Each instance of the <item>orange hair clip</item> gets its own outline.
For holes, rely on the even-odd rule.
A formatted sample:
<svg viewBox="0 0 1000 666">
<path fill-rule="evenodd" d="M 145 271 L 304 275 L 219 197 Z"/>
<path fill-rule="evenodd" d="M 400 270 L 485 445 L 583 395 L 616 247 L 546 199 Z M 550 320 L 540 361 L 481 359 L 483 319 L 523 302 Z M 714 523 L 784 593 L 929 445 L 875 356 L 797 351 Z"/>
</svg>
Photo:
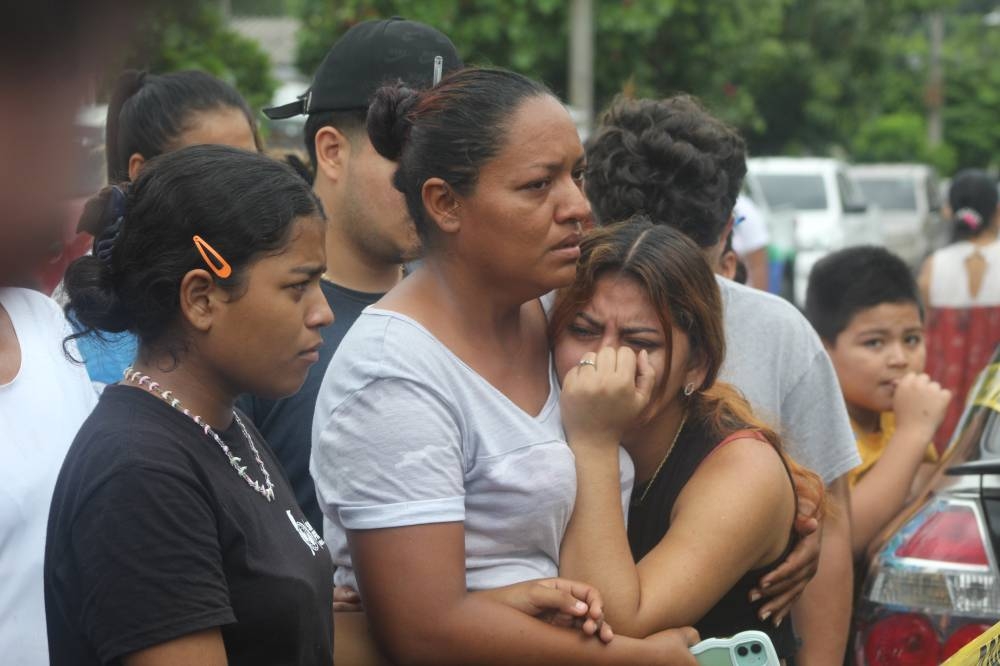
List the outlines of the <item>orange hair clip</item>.
<svg viewBox="0 0 1000 666">
<path fill-rule="evenodd" d="M 193 238 L 195 246 L 210 269 L 219 277 L 223 279 L 227 278 L 231 275 L 232 271 L 230 264 L 206 241 L 196 234 Z M 210 253 L 215 263 L 209 256 Z"/>
</svg>

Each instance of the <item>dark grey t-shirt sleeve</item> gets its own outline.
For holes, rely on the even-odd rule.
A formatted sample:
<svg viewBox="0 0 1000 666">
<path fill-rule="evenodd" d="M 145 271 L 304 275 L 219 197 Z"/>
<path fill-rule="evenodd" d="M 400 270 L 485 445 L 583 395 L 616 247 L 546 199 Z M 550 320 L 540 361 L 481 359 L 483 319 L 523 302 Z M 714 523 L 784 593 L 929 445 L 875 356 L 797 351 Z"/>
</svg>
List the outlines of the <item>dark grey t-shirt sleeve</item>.
<svg viewBox="0 0 1000 666">
<path fill-rule="evenodd" d="M 211 627 L 235 622 L 223 569 L 215 516 L 204 493 L 188 481 L 170 472 L 146 467 L 131 467 L 113 475 L 92 493 L 77 515 L 73 523 L 71 551 L 80 577 L 76 584 L 80 595 L 81 626 L 103 662 Z"/>
</svg>

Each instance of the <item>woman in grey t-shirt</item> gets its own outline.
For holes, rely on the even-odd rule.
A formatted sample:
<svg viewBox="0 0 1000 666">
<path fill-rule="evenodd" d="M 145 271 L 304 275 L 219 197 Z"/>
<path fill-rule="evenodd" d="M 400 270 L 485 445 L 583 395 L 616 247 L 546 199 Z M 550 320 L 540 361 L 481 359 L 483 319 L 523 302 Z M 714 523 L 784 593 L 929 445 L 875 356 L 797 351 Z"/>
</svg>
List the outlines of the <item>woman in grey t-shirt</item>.
<svg viewBox="0 0 1000 666">
<path fill-rule="evenodd" d="M 376 151 L 399 164 L 393 183 L 402 191 L 425 248 L 424 264 L 359 319 L 341 344 L 325 376 L 314 421 L 312 471 L 326 519 L 326 534 L 342 570 L 338 582 L 357 582 L 375 638 L 389 658 L 434 663 L 694 663 L 687 649 L 692 633 L 665 632 L 641 641 L 618 636 L 609 644 L 540 622 L 496 600 L 496 594 L 476 591 L 556 575 L 560 541 L 577 495 L 573 459 L 563 438 L 540 296 L 573 281 L 588 204 L 581 190 L 584 154 L 573 122 L 561 103 L 542 86 L 513 72 L 469 68 L 450 75 L 436 87 L 418 95 L 399 86 L 380 89 L 369 110 L 369 133 Z M 338 628 L 338 642 L 352 639 Z"/>
</svg>

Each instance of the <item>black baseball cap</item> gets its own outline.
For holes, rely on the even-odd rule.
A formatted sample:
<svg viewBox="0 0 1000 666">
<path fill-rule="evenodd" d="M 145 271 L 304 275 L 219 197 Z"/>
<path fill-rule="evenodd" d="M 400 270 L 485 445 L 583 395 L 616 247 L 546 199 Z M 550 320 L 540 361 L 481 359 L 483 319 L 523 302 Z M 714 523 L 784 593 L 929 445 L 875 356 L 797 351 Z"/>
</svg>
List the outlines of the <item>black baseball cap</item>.
<svg viewBox="0 0 1000 666">
<path fill-rule="evenodd" d="M 365 21 L 352 27 L 336 41 L 317 69 L 311 87 L 294 102 L 264 109 L 264 114 L 272 120 L 326 111 L 367 109 L 374 93 L 379 86 L 399 80 L 414 88 L 427 88 L 435 83 L 435 69 L 438 76 L 463 67 L 463 63 L 452 43 L 446 35 L 423 23 L 395 17 L 389 19 Z"/>
</svg>

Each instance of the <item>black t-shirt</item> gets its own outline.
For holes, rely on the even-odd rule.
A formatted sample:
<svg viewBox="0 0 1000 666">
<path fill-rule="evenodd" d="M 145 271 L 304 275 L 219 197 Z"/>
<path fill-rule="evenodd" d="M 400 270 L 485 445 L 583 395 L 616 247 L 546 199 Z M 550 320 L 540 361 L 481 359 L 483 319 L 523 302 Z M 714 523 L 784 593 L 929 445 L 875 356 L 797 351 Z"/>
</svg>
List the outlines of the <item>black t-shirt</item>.
<svg viewBox="0 0 1000 666">
<path fill-rule="evenodd" d="M 272 453 L 247 419 L 243 419 L 274 484 L 275 499 L 269 502 L 238 475 L 216 442 L 186 416 L 149 393 L 133 387 L 108 385 L 92 415 L 85 421 L 65 458 L 53 496 L 48 525 L 44 573 L 49 650 L 52 665 L 119 664 L 122 656 L 209 628 L 220 626 L 230 664 L 330 664 L 332 660 L 332 565 L 326 545 L 310 530 Z M 236 421 L 220 435 L 255 480 L 263 481 L 263 475 Z"/>
<path fill-rule="evenodd" d="M 323 344 L 319 352 L 320 358 L 310 369 L 302 387 L 296 394 L 276 401 L 244 396 L 239 401 L 240 408 L 248 414 L 271 447 L 284 469 L 293 487 L 296 499 L 312 525 L 322 534 L 323 515 L 317 501 L 314 484 L 309 471 L 313 415 L 320 387 L 327 367 L 341 341 L 364 308 L 380 299 L 385 294 L 357 292 L 323 280 L 320 285 L 335 317 L 333 323 L 321 329 Z"/>
<path fill-rule="evenodd" d="M 718 438 L 711 436 L 705 424 L 689 420 L 681 433 L 669 458 L 651 487 L 646 483 L 634 487 L 629 511 L 628 536 L 634 560 L 638 562 L 660 543 L 670 526 L 670 518 L 673 507 L 682 490 L 704 460 L 720 442 Z M 745 630 L 764 631 L 771 639 L 780 658 L 790 658 L 798 648 L 790 617 L 778 628 L 758 618 L 757 613 L 766 600 L 761 599 L 753 603 L 749 602 L 749 591 L 757 585 L 761 577 L 781 564 L 791 551 L 797 539 L 790 526 L 788 543 L 783 553 L 770 565 L 746 572 L 728 592 L 694 625 L 703 639 L 714 637 L 726 637 Z M 643 500 L 639 502 L 648 488 L 648 492 Z"/>
</svg>

